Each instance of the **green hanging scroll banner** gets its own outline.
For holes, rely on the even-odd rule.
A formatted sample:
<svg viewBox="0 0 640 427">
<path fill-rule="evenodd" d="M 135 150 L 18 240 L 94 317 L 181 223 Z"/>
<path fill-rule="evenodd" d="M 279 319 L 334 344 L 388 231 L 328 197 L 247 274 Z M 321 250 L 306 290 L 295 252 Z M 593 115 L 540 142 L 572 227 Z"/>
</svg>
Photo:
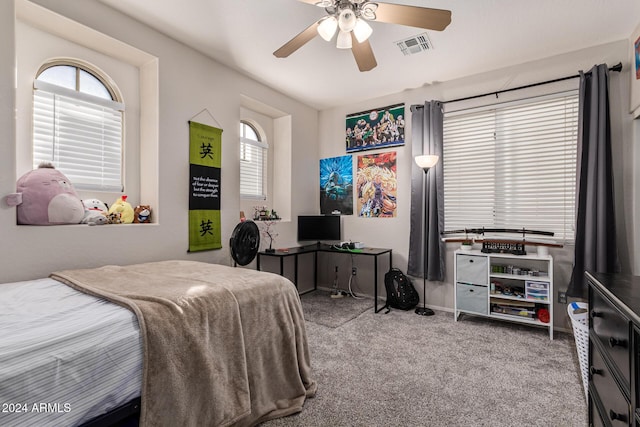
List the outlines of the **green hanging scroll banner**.
<svg viewBox="0 0 640 427">
<path fill-rule="evenodd" d="M 189 208 L 189 252 L 217 249 L 221 248 L 220 182 L 221 178 L 221 139 L 222 129 L 190 121 L 189 135 L 190 143 L 190 185 Z"/>
</svg>

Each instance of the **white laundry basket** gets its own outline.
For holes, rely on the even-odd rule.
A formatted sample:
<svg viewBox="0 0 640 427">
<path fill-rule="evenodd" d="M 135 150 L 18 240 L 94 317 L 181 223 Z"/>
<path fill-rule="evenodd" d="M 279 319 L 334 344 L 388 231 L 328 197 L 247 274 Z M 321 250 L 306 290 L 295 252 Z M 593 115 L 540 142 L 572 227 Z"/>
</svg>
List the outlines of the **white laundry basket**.
<svg viewBox="0 0 640 427">
<path fill-rule="evenodd" d="M 588 401 L 588 361 L 589 343 L 588 304 L 583 302 L 573 302 L 567 306 L 568 314 L 571 320 L 582 377 L 583 384 L 585 395 Z"/>
</svg>

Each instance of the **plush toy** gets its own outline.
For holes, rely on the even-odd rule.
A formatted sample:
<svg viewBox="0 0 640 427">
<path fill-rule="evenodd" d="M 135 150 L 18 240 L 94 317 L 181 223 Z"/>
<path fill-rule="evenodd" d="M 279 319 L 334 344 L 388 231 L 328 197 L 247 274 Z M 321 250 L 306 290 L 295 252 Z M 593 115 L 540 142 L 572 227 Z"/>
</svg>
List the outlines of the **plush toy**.
<svg viewBox="0 0 640 427">
<path fill-rule="evenodd" d="M 149 205 L 137 205 L 134 210 L 134 223 L 151 223 L 151 210 Z"/>
<path fill-rule="evenodd" d="M 98 199 L 83 199 L 82 201 L 84 206 L 86 210 L 94 210 L 107 213 L 109 209 L 107 205 L 107 204 Z"/>
<path fill-rule="evenodd" d="M 44 225 L 69 224 L 77 224 L 83 219 L 85 210 L 81 200 L 72 185 L 63 173 L 57 170 L 50 163 L 43 163 L 36 169 L 26 173 L 17 182 L 17 192 L 9 194 L 5 199 L 8 205 L 17 207 L 17 224 Z"/>
<path fill-rule="evenodd" d="M 108 212 L 109 214 L 116 213 L 120 213 L 121 223 L 132 223 L 134 219 L 134 211 L 130 203 L 126 201 L 127 197 L 125 194 L 117 199 L 115 203 L 109 208 Z"/>
<path fill-rule="evenodd" d="M 111 213 L 107 213 L 106 217 L 108 221 L 109 224 L 120 224 L 122 223 L 121 214 L 120 212 L 113 212 Z"/>
<path fill-rule="evenodd" d="M 108 208 L 106 204 L 98 199 L 83 199 L 82 202 L 84 206 L 85 210 L 84 218 L 81 223 L 92 225 L 99 225 L 108 224 L 109 222 L 106 215 L 107 215 Z"/>
</svg>

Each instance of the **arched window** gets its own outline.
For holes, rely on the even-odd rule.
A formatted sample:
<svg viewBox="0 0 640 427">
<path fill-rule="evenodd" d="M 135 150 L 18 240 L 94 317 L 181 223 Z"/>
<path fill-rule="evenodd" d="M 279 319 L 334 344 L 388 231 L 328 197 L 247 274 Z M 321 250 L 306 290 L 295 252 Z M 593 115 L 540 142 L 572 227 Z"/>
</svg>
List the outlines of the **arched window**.
<svg viewBox="0 0 640 427">
<path fill-rule="evenodd" d="M 241 197 L 245 198 L 266 199 L 266 168 L 268 144 L 262 140 L 258 131 L 253 125 L 245 121 L 241 121 L 240 126 L 240 189 Z"/>
<path fill-rule="evenodd" d="M 123 191 L 122 169 L 123 121 L 124 104 L 118 99 L 117 89 L 106 82 L 110 80 L 88 66 L 70 61 L 49 62 L 41 67 L 34 82 L 33 135 L 33 160 L 34 168 L 42 162 L 49 162 L 66 175 L 76 188 L 83 189 L 109 191 Z"/>
</svg>

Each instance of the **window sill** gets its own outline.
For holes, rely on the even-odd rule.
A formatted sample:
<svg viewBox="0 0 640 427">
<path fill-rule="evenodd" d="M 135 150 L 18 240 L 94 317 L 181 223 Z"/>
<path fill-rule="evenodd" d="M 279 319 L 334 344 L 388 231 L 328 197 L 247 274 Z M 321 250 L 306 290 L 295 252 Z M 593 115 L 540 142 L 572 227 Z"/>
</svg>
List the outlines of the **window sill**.
<svg viewBox="0 0 640 427">
<path fill-rule="evenodd" d="M 142 226 L 146 227 L 151 226 L 156 226 L 160 224 L 156 222 L 152 222 L 150 223 L 139 223 L 117 224 L 111 224 L 93 225 L 78 223 L 80 224 L 57 224 L 43 225 L 21 224 L 15 224 L 19 227 L 28 227 L 41 228 L 62 227 L 78 227 L 99 228 L 106 227 L 111 228 L 123 226 L 128 227 L 134 226 L 135 227 Z"/>
</svg>

